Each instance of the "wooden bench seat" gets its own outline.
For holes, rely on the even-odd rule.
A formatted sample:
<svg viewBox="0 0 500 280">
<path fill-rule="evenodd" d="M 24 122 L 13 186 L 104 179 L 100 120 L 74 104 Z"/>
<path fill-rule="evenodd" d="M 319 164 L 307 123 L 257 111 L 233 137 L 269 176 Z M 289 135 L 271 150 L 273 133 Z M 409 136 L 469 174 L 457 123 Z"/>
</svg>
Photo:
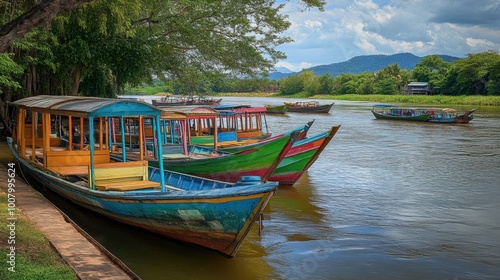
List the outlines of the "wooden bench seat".
<svg viewBox="0 0 500 280">
<path fill-rule="evenodd" d="M 124 191 L 137 190 L 151 188 L 160 188 L 161 184 L 158 182 L 148 181 L 148 161 L 143 160 L 144 161 L 116 162 L 110 163 L 96 164 L 93 172 L 96 189 L 103 191 L 110 190 L 119 191 Z"/>
<path fill-rule="evenodd" d="M 44 154 L 44 161 L 48 169 L 54 172 L 59 173 L 63 175 L 88 175 L 88 173 L 90 162 L 90 151 L 74 150 L 68 150 L 52 149 Z M 102 164 L 110 162 L 110 152 L 107 150 L 95 150 L 94 155 L 94 160 L 95 164 Z"/>
<path fill-rule="evenodd" d="M 127 191 L 144 189 L 151 188 L 160 188 L 160 185 L 161 186 L 159 182 L 147 181 L 128 181 L 124 182 L 104 183 L 96 183 L 96 186 L 97 190 L 104 191 Z"/>
<path fill-rule="evenodd" d="M 88 175 L 88 170 L 89 166 L 87 165 L 75 165 L 71 166 L 57 166 L 49 167 L 49 170 L 58 173 L 62 175 L 79 175 L 81 176 Z"/>
</svg>

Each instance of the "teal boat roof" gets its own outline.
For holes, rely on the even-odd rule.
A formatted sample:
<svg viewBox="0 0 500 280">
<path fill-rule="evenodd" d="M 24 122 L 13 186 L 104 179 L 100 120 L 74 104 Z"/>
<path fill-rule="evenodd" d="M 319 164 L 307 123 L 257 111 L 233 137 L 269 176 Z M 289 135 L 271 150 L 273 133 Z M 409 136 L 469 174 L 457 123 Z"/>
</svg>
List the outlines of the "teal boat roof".
<svg viewBox="0 0 500 280">
<path fill-rule="evenodd" d="M 12 104 L 19 107 L 39 112 L 45 112 L 59 114 L 65 114 L 75 116 L 85 117 L 94 116 L 92 117 L 105 116 L 159 116 L 162 110 L 144 102 L 126 99 L 113 99 L 93 97 L 69 96 L 39 95 L 21 99 L 11 103 Z"/>
</svg>

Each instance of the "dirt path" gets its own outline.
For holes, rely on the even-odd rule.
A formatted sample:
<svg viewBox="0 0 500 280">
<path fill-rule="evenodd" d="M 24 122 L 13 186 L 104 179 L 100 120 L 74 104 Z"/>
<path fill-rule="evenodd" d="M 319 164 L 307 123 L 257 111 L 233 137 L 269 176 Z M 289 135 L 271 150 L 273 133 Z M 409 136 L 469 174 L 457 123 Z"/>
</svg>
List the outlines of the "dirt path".
<svg viewBox="0 0 500 280">
<path fill-rule="evenodd" d="M 27 218 L 47 237 L 54 247 L 73 269 L 80 279 L 111 279 L 115 280 L 122 279 L 137 279 L 137 276 L 125 273 L 126 267 L 121 267 L 111 260 L 115 258 L 104 249 L 99 247 L 98 243 L 94 241 L 84 233 L 77 230 L 77 226 L 72 224 L 69 219 L 52 204 L 39 193 L 23 181 L 21 174 L 16 174 L 15 180 L 16 205 Z M 6 191 L 8 174 L 6 163 L 15 163 L 6 142 L 0 141 L 0 185 L 3 191 Z M 118 259 L 116 262 L 124 266 Z"/>
</svg>

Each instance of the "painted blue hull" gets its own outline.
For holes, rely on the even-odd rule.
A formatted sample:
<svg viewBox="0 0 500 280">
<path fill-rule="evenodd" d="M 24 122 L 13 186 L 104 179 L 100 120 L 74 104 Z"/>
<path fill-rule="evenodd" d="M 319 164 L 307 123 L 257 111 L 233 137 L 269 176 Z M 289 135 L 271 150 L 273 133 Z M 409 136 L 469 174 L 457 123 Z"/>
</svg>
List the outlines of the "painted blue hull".
<svg viewBox="0 0 500 280">
<path fill-rule="evenodd" d="M 14 155 L 25 172 L 30 175 L 38 182 L 71 201 L 88 209 L 122 222 L 164 235 L 170 238 L 211 249 L 233 257 L 253 224 L 257 220 L 276 189 L 277 183 L 262 183 L 251 176 L 235 184 L 215 181 L 173 172 L 165 172 L 166 183 L 170 186 L 182 190 L 173 190 L 162 192 L 158 190 L 112 191 L 104 191 L 92 190 L 87 187 L 70 182 L 31 165 L 30 161 L 20 158 L 17 152 L 12 146 L 9 138 L 9 145 Z M 153 168 L 149 168 L 150 181 L 160 181 L 160 170 Z"/>
</svg>

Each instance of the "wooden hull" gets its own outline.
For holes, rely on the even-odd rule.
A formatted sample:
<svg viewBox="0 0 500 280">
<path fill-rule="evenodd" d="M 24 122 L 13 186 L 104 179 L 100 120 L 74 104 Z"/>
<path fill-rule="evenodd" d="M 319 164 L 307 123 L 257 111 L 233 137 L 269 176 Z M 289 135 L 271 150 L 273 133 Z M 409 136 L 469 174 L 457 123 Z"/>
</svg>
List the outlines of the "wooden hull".
<svg viewBox="0 0 500 280">
<path fill-rule="evenodd" d="M 446 123 L 450 124 L 454 123 L 459 124 L 468 124 L 472 119 L 473 121 L 473 115 L 472 115 L 476 110 L 477 109 L 472 109 L 461 115 L 450 117 L 446 117 L 446 115 L 440 115 L 443 117 L 432 117 L 427 121 L 434 123 Z"/>
<path fill-rule="evenodd" d="M 314 163 L 321 153 L 331 140 L 341 126 L 333 126 L 330 130 L 311 137 L 302 139 L 294 142 L 292 146 L 271 176 L 269 177 L 269 181 L 273 181 L 278 182 L 282 185 L 293 185 L 312 164 Z M 232 147 L 223 149 L 224 151 L 233 152 L 241 152 L 248 148 L 248 146 L 241 146 L 237 147 Z"/>
<path fill-rule="evenodd" d="M 198 105 L 203 106 L 215 106 L 219 105 L 222 100 L 223 99 L 219 99 L 215 100 L 191 100 L 175 102 L 164 102 L 157 100 L 152 100 L 152 104 L 155 106 L 159 107 L 180 106 Z"/>
<path fill-rule="evenodd" d="M 286 114 L 290 106 L 288 105 L 279 105 L 275 106 L 271 105 L 267 105 L 265 106 L 267 111 L 265 112 L 268 114 Z"/>
<path fill-rule="evenodd" d="M 460 117 L 457 117 L 453 118 L 448 118 L 434 119 L 432 118 L 428 120 L 428 122 L 435 123 L 451 124 L 455 123 L 460 124 L 467 124 L 474 118 L 470 117 L 466 117 L 464 118 Z"/>
<path fill-rule="evenodd" d="M 288 112 L 308 113 L 329 113 L 334 104 L 334 103 L 330 104 L 327 104 L 311 107 L 291 106 L 289 107 Z"/>
<path fill-rule="evenodd" d="M 390 115 L 378 113 L 372 110 L 372 114 L 374 115 L 376 119 L 392 120 L 405 121 L 420 121 L 425 122 L 429 119 L 430 115 L 429 114 L 425 114 L 414 116 L 408 116 L 394 115 Z"/>
<path fill-rule="evenodd" d="M 277 167 L 280 162 L 292 146 L 292 135 L 283 135 L 283 137 L 277 138 L 270 141 L 262 142 L 242 152 L 216 157 L 197 159 L 164 159 L 164 165 L 165 169 L 216 180 L 231 182 L 235 182 L 239 180 L 241 176 L 260 176 L 264 182 L 268 179 Z M 158 161 L 150 161 L 150 166 L 158 166 Z"/>
<path fill-rule="evenodd" d="M 303 175 L 316 160 L 334 136 L 340 127 L 341 126 L 334 126 L 329 131 L 295 142 L 285 157 L 280 163 L 269 179 L 269 181 L 274 181 L 279 182 L 280 185 L 292 185 L 296 183 L 299 178 Z"/>
<path fill-rule="evenodd" d="M 176 240 L 192 244 L 216 251 L 228 256 L 234 256 L 239 247 L 253 224 L 259 217 L 277 187 L 277 183 L 268 183 L 262 184 L 258 179 L 251 177 L 242 178 L 241 182 L 234 184 L 219 182 L 172 172 L 164 172 L 168 184 L 180 190 L 162 192 L 158 190 L 138 191 L 98 191 L 71 182 L 35 166 L 29 161 L 20 157 L 17 151 L 12 145 L 12 141 L 9 137 L 9 145 L 21 168 L 38 182 L 76 204 L 126 224 L 139 227 L 168 237 Z M 160 182 L 160 170 L 151 167 L 149 173 L 150 180 Z"/>
</svg>

